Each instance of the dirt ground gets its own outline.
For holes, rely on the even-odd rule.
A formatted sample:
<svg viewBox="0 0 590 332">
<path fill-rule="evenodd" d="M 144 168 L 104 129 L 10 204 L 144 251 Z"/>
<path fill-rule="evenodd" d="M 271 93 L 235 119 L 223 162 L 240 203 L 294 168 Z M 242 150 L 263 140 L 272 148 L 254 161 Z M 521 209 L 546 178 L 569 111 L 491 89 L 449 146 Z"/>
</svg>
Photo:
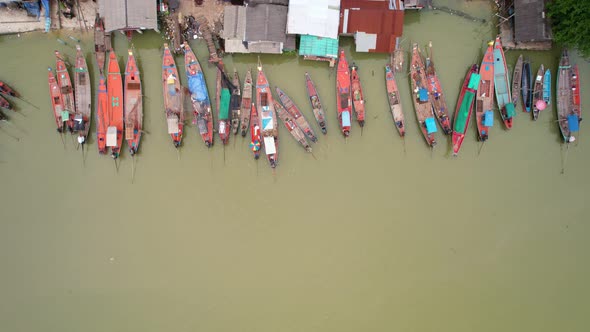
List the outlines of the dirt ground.
<svg viewBox="0 0 590 332">
<path fill-rule="evenodd" d="M 179 9 L 183 16 L 187 16 L 191 15 L 196 18 L 200 16 L 204 16 L 206 18 L 211 29 L 214 33 L 218 33 L 221 29 L 222 23 L 223 22 L 224 8 L 227 5 L 232 5 L 228 2 L 219 1 L 215 0 L 204 0 L 203 5 L 199 6 L 196 5 L 194 0 L 181 0 Z"/>
</svg>

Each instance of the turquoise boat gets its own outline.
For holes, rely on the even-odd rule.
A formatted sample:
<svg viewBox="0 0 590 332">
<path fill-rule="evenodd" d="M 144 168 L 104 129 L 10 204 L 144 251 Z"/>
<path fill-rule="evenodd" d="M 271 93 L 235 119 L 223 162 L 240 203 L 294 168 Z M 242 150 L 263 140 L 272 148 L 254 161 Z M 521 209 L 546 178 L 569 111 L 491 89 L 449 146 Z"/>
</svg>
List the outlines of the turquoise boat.
<svg viewBox="0 0 590 332">
<path fill-rule="evenodd" d="M 544 74 L 543 95 L 543 99 L 547 105 L 551 105 L 551 73 L 549 69 L 546 69 L 545 73 Z"/>
<path fill-rule="evenodd" d="M 496 98 L 500 114 L 507 129 L 512 128 L 513 122 L 513 118 L 515 115 L 515 108 L 511 98 L 510 83 L 508 75 L 508 71 L 502 46 L 500 37 L 498 36 L 495 41 L 494 50 L 494 82 Z"/>
</svg>

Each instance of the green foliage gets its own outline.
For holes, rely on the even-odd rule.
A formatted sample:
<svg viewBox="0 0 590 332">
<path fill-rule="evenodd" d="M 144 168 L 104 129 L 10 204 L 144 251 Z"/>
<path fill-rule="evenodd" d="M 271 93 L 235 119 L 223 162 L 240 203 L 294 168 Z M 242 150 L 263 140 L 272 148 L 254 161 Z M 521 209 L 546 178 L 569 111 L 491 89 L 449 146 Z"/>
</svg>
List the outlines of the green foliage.
<svg viewBox="0 0 590 332">
<path fill-rule="evenodd" d="M 585 58 L 590 57 L 590 1 L 586 0 L 553 0 L 548 3 L 546 8 L 548 16 L 551 20 L 554 41 L 565 46 L 578 49 Z"/>
</svg>

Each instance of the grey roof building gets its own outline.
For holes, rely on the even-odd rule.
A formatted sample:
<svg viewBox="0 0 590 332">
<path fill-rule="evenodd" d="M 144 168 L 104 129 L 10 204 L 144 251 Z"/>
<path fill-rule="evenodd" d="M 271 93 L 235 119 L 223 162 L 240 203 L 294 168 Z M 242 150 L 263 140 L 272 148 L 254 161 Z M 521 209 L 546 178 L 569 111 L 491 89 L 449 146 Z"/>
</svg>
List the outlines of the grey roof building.
<svg viewBox="0 0 590 332">
<path fill-rule="evenodd" d="M 514 2 L 514 21 L 515 29 L 514 33 L 516 42 L 547 41 L 551 41 L 551 35 L 550 26 L 547 21 L 545 14 L 545 0 L 520 0 Z"/>
<path fill-rule="evenodd" d="M 104 20 L 105 28 L 107 32 L 118 30 L 158 29 L 157 20 L 157 5 L 155 1 L 137 0 L 102 0 L 98 2 L 99 6 L 99 13 Z"/>
</svg>

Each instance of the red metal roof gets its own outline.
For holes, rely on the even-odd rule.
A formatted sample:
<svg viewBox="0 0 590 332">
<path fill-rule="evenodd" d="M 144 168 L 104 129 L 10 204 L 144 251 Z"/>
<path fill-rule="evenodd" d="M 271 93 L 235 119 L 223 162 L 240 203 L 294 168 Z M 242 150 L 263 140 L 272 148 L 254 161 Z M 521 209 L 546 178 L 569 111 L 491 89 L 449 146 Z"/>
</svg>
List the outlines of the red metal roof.
<svg viewBox="0 0 590 332">
<path fill-rule="evenodd" d="M 370 49 L 369 52 L 385 53 L 389 53 L 393 51 L 395 47 L 395 41 L 397 37 L 401 37 L 403 30 L 404 10 L 389 10 L 389 1 L 361 0 L 341 0 L 339 34 L 353 34 L 357 32 L 363 32 L 369 34 L 376 34 L 376 45 L 375 49 Z"/>
</svg>

